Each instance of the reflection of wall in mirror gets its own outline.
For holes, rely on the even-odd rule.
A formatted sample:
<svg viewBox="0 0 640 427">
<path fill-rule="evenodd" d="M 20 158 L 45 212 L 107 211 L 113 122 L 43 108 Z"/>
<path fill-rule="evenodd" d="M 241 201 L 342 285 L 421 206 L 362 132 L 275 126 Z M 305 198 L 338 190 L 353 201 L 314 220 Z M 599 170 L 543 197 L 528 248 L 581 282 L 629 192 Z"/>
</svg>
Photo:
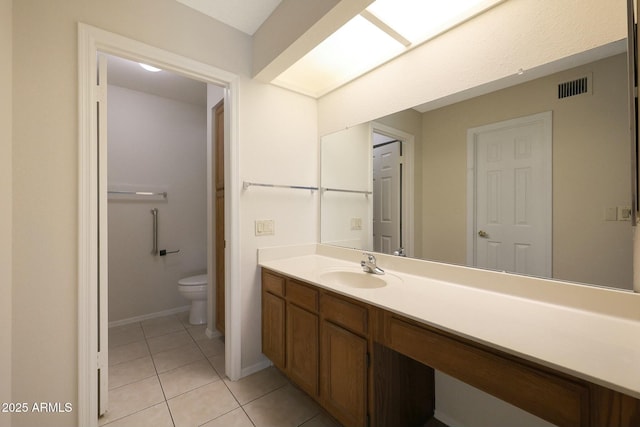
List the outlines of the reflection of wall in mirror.
<svg viewBox="0 0 640 427">
<path fill-rule="evenodd" d="M 430 202 L 423 205 L 423 257 L 453 263 L 465 263 L 466 227 L 465 223 L 466 201 L 466 133 L 469 128 L 549 110 L 553 113 L 553 277 L 560 279 L 627 288 L 632 284 L 632 239 L 630 222 L 605 221 L 604 209 L 611 206 L 630 205 L 630 179 L 626 71 L 626 57 L 622 54 L 573 69 L 429 112 L 423 114 L 423 196 Z M 593 93 L 557 100 L 557 83 L 593 73 Z"/>
<path fill-rule="evenodd" d="M 322 178 L 321 219 L 321 241 L 327 243 L 367 250 L 372 250 L 372 198 L 363 194 L 325 190 L 326 188 L 356 191 L 371 191 L 372 182 L 371 145 L 372 132 L 369 123 L 348 128 L 344 131 L 323 137 L 322 144 L 321 174 Z"/>
</svg>

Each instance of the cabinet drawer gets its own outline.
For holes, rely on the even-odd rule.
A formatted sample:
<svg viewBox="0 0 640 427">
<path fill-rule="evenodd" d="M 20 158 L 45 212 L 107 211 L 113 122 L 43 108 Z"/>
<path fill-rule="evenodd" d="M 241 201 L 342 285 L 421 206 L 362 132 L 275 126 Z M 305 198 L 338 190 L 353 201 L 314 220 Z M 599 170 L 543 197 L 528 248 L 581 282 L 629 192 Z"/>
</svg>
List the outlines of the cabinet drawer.
<svg viewBox="0 0 640 427">
<path fill-rule="evenodd" d="M 321 304 L 321 313 L 325 319 L 331 321 L 356 333 L 366 335 L 368 332 L 368 311 L 366 307 L 349 301 L 343 298 L 328 294 L 323 294 Z"/>
<path fill-rule="evenodd" d="M 503 356 L 441 333 L 416 325 L 388 314 L 385 327 L 389 347 L 399 352 L 467 383 L 559 426 L 583 426 L 588 425 L 589 392 L 584 385 L 537 369 L 515 360 L 508 356 Z"/>
<path fill-rule="evenodd" d="M 284 297 L 285 287 L 285 278 L 274 274 L 267 271 L 263 270 L 262 277 L 262 283 L 264 291 L 269 292 L 276 295 Z"/>
<path fill-rule="evenodd" d="M 315 289 L 295 280 L 288 280 L 286 288 L 287 297 L 288 301 L 301 307 L 314 312 L 318 312 L 318 291 Z"/>
</svg>

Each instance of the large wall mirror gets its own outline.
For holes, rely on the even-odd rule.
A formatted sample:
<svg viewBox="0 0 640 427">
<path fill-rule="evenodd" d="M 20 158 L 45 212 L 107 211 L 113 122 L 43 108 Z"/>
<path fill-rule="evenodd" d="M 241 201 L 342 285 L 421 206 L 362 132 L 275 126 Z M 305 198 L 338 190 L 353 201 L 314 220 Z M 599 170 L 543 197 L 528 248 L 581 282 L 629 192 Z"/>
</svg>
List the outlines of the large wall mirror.
<svg viewBox="0 0 640 427">
<path fill-rule="evenodd" d="M 407 256 L 631 290 L 633 275 L 632 185 L 627 40 L 621 40 L 550 65 L 552 73 L 474 97 L 419 106 L 321 137 L 321 242 L 392 254 L 402 248 Z"/>
</svg>

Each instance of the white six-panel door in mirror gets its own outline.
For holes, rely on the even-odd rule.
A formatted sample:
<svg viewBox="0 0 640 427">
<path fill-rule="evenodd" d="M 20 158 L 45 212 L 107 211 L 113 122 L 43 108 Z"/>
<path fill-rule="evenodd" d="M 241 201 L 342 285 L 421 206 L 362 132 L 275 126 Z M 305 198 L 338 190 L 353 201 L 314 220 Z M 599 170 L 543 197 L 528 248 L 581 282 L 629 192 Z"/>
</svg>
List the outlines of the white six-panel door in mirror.
<svg viewBox="0 0 640 427">
<path fill-rule="evenodd" d="M 400 194 L 402 194 L 401 182 L 401 141 L 393 140 L 373 146 L 373 229 L 374 251 L 389 254 L 401 248 L 401 213 Z"/>
<path fill-rule="evenodd" d="M 469 130 L 470 187 L 468 191 L 470 198 L 467 208 L 473 227 L 469 228 L 470 265 L 537 276 L 551 276 L 551 228 L 552 218 L 551 195 L 552 190 L 551 167 L 551 112 L 487 125 Z"/>
</svg>

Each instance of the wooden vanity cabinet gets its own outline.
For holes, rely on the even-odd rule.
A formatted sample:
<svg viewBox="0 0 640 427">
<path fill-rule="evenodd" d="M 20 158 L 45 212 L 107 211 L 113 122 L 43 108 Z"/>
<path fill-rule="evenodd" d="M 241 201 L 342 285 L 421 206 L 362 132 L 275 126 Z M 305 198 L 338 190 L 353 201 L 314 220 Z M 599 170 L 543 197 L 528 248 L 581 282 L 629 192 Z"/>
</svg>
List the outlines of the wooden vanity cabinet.
<svg viewBox="0 0 640 427">
<path fill-rule="evenodd" d="M 318 290 L 305 284 L 263 269 L 262 274 L 262 351 L 271 361 L 297 385 L 311 396 L 317 399 L 319 386 L 319 327 L 318 304 Z"/>
<path fill-rule="evenodd" d="M 264 354 L 294 382 L 318 402 L 345 427 L 358 427 L 400 425 L 407 426 L 422 425 L 433 416 L 435 408 L 434 368 L 450 375 L 559 426 L 576 427 L 640 427 L 640 400 L 593 383 L 515 356 L 408 318 L 273 272 L 262 269 L 262 334 Z"/>
<path fill-rule="evenodd" d="M 285 310 L 286 302 L 284 298 L 285 285 L 285 281 L 284 277 L 271 274 L 263 271 L 262 278 L 262 351 L 274 364 L 278 368 L 284 371 L 286 368 L 286 349 L 285 345 L 286 335 L 286 319 Z"/>
<path fill-rule="evenodd" d="M 441 371 L 518 407 L 558 426 L 573 427 L 640 427 L 640 400 L 503 352 L 392 313 L 381 311 L 381 326 L 379 334 L 376 338 L 385 348 Z"/>
<path fill-rule="evenodd" d="M 321 400 L 323 407 L 337 419 L 344 426 L 367 426 L 369 421 L 368 412 L 368 395 L 370 359 L 369 318 L 369 310 L 366 306 L 328 292 L 322 292 L 320 310 L 322 320 L 321 331 Z"/>
<path fill-rule="evenodd" d="M 262 269 L 262 348 L 265 355 L 298 386 L 316 400 L 344 426 L 363 427 L 368 426 L 368 392 L 370 371 L 369 356 L 369 315 L 367 306 L 270 271 Z"/>
<path fill-rule="evenodd" d="M 286 319 L 286 344 L 287 366 L 286 371 L 290 378 L 302 389 L 315 398 L 318 393 L 319 341 L 318 290 L 290 279 L 286 283 L 287 296 Z"/>
</svg>

